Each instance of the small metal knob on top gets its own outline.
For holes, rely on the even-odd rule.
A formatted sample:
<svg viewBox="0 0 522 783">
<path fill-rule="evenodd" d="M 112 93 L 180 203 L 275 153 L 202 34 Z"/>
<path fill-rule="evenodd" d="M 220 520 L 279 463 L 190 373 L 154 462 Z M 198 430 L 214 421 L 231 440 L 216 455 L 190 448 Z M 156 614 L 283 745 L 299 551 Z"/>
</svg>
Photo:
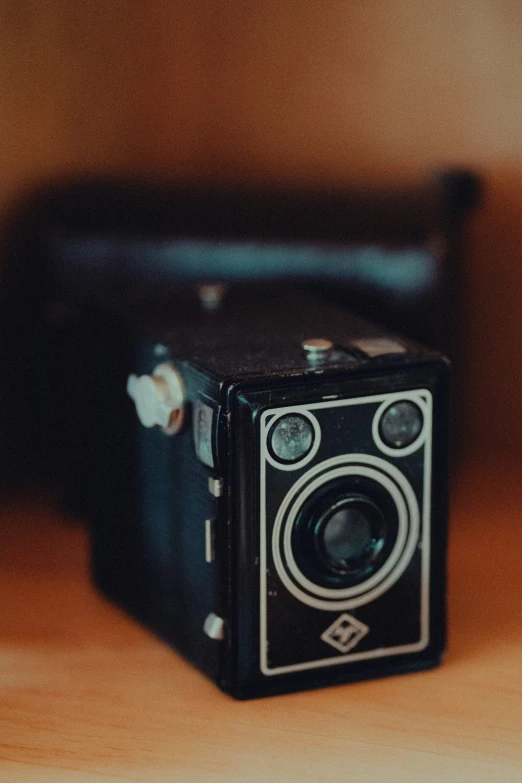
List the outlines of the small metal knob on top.
<svg viewBox="0 0 522 783">
<path fill-rule="evenodd" d="M 302 342 L 302 349 L 306 352 L 307 360 L 312 363 L 319 363 L 325 361 L 329 356 L 333 348 L 333 344 L 330 340 L 322 338 L 310 338 Z"/>
</svg>

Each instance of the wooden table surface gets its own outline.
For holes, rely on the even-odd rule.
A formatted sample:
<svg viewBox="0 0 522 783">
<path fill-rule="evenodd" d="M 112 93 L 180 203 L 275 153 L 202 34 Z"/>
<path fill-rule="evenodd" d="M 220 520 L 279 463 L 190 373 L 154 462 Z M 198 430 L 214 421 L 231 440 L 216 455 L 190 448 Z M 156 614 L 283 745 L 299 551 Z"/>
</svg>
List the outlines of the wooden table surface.
<svg viewBox="0 0 522 783">
<path fill-rule="evenodd" d="M 51 502 L 32 497 L 3 506 L 0 524 L 0 782 L 176 781 L 294 781 L 319 783 L 365 781 L 508 783 L 522 779 L 522 465 L 500 457 L 485 463 L 478 458 L 456 476 L 450 555 L 450 647 L 444 665 L 438 670 L 248 702 L 234 702 L 174 653 L 97 594 L 89 583 L 86 537 L 81 527 L 67 522 Z"/>
</svg>

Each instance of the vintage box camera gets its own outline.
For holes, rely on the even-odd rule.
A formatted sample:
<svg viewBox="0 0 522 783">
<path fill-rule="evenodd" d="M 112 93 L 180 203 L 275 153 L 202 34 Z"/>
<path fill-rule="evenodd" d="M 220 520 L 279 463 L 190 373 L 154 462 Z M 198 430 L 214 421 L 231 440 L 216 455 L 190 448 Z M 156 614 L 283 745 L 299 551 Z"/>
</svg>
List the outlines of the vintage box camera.
<svg viewBox="0 0 522 783">
<path fill-rule="evenodd" d="M 395 336 L 307 293 L 286 286 L 233 290 L 216 310 L 201 310 L 197 302 L 178 302 L 176 306 L 126 307 L 99 328 L 98 340 L 85 345 L 91 370 L 89 411 L 97 411 L 91 423 L 89 514 L 92 527 L 94 576 L 99 588 L 175 647 L 233 697 L 248 698 L 422 669 L 438 664 L 445 645 L 445 560 L 447 525 L 447 446 L 450 368 L 442 355 Z"/>
</svg>

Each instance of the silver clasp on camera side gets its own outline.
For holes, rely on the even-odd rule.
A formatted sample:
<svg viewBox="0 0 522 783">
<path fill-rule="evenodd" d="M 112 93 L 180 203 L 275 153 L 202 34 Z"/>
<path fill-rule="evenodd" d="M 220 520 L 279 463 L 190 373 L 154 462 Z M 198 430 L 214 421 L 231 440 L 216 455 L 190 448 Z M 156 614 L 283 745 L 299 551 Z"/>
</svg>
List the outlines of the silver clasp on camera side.
<svg viewBox="0 0 522 783">
<path fill-rule="evenodd" d="M 151 375 L 138 376 L 134 374 L 130 375 L 127 382 L 127 392 L 135 404 L 138 417 L 142 425 L 148 428 L 159 426 L 168 435 L 176 434 L 182 427 L 184 415 L 184 389 L 182 379 L 174 367 L 168 363 L 162 363 L 156 367 Z"/>
</svg>

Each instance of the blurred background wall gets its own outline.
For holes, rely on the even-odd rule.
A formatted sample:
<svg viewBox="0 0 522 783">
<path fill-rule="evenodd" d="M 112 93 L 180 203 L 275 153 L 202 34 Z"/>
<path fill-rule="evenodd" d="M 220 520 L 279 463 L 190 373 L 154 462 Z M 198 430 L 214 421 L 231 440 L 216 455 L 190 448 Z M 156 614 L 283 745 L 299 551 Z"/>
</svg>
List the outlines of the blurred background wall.
<svg viewBox="0 0 522 783">
<path fill-rule="evenodd" d="M 464 414 L 470 437 L 486 446 L 522 446 L 522 418 L 518 413 L 522 390 L 522 248 L 522 4 L 517 0 L 294 0 L 132 0 L 3 0 L 0 5 L 0 210 L 4 215 L 18 194 L 51 176 L 105 172 L 140 173 L 207 178 L 343 184 L 418 179 L 426 170 L 450 164 L 471 166 L 486 177 L 485 204 L 470 226 L 467 284 L 465 360 L 467 408 Z"/>
</svg>

